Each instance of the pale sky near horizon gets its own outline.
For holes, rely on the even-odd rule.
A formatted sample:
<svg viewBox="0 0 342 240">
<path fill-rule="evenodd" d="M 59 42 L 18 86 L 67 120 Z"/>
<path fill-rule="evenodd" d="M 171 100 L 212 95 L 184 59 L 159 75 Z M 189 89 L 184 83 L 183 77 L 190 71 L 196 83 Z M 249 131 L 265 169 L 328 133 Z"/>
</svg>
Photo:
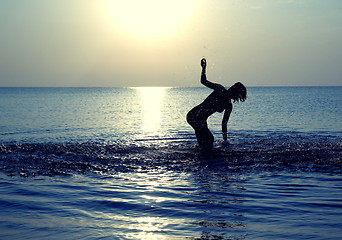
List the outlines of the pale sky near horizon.
<svg viewBox="0 0 342 240">
<path fill-rule="evenodd" d="M 208 63 L 207 75 L 209 80 L 228 86 L 240 80 L 247 86 L 342 86 L 342 1 L 336 0 L 171 0 L 1 0 L 0 5 L 0 86 L 152 86 L 198 86 L 200 74 L 200 59 L 206 56 Z"/>
</svg>

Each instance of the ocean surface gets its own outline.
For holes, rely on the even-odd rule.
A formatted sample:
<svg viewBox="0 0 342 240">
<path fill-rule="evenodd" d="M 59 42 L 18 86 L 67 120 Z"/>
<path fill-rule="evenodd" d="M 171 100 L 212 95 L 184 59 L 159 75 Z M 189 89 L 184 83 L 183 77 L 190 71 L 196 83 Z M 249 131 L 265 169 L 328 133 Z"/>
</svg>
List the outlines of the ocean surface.
<svg viewBox="0 0 342 240">
<path fill-rule="evenodd" d="M 212 92 L 204 87 L 187 88 L 0 88 L 0 239 L 239 239 L 342 239 L 342 87 L 249 87 L 247 101 L 235 104 L 228 125 L 229 145 L 222 145 L 221 132 L 221 121 L 223 114 L 217 113 L 209 118 L 209 126 L 215 137 L 214 150 L 205 152 L 198 148 L 193 130 L 185 120 L 186 113 Z"/>
</svg>

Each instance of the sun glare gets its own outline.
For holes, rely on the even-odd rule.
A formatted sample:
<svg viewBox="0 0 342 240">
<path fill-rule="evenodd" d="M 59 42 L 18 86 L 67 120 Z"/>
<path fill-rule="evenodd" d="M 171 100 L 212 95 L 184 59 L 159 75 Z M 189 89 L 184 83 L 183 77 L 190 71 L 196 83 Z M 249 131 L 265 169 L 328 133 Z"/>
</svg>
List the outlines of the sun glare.
<svg viewBox="0 0 342 240">
<path fill-rule="evenodd" d="M 142 118 L 143 122 L 142 127 L 143 132 L 147 134 L 156 134 L 160 128 L 162 119 L 162 105 L 165 92 L 167 88 L 163 87 L 140 87 L 135 89 L 139 92 L 142 110 Z"/>
<path fill-rule="evenodd" d="M 165 37 L 176 32 L 179 27 L 183 24 L 187 24 L 190 18 L 193 9 L 196 3 L 192 0 L 182 1 L 184 0 L 108 0 L 108 10 L 114 25 L 122 30 L 122 31 L 140 38 L 149 38 L 147 39 Z"/>
</svg>

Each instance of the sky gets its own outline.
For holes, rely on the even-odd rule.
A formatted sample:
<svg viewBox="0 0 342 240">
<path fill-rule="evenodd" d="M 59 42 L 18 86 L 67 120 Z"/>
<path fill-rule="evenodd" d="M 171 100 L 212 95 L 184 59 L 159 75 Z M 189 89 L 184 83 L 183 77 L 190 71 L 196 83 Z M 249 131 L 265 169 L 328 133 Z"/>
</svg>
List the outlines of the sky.
<svg viewBox="0 0 342 240">
<path fill-rule="evenodd" d="M 67 87 L 72 86 L 127 87 L 150 86 L 199 86 L 201 57 L 206 57 L 208 63 L 207 74 L 209 80 L 229 86 L 238 81 L 248 86 L 342 86 L 342 1 L 336 0 L 166 0 L 0 0 L 0 86 L 18 86 Z"/>
</svg>

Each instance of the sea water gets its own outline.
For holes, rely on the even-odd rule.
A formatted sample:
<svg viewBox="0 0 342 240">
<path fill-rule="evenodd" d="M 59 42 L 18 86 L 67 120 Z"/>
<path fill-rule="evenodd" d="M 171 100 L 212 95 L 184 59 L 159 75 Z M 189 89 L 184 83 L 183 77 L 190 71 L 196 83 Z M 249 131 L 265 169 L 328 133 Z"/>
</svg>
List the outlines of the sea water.
<svg viewBox="0 0 342 240">
<path fill-rule="evenodd" d="M 342 239 L 342 163 L 341 159 L 342 141 L 342 87 L 249 87 L 247 102 L 235 103 L 228 125 L 229 145 L 222 145 L 221 134 L 222 113 L 217 113 L 208 119 L 209 127 L 215 137 L 215 148 L 211 151 L 204 152 L 198 149 L 193 129 L 185 122 L 186 113 L 210 94 L 210 90 L 203 87 L 195 88 L 0 88 L 0 239 Z"/>
</svg>

